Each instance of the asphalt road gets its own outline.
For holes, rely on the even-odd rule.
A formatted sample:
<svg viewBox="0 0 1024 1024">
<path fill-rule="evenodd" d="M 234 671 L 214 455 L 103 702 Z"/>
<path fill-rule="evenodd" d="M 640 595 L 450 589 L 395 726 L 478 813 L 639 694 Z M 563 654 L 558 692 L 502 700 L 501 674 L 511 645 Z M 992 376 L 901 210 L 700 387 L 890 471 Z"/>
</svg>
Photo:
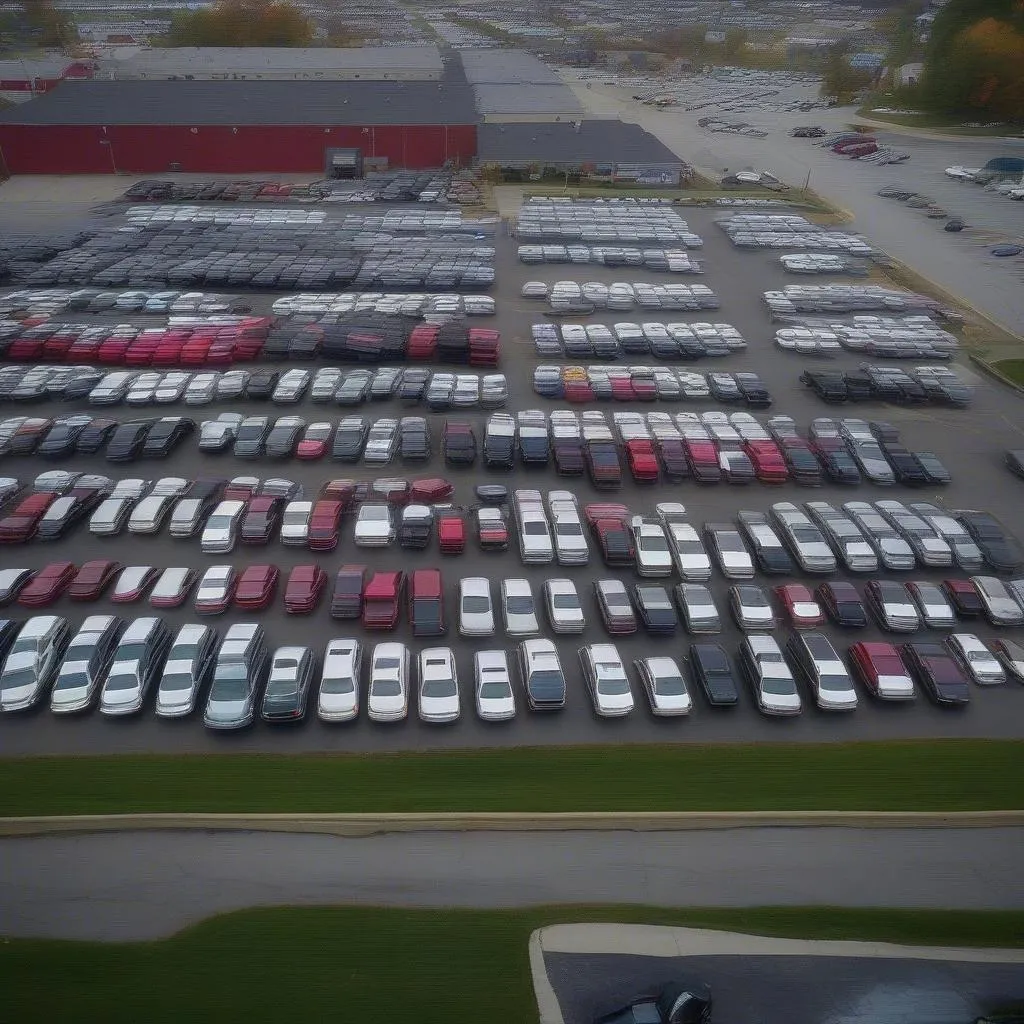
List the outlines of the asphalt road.
<svg viewBox="0 0 1024 1024">
<path fill-rule="evenodd" d="M 210 915 L 250 906 L 357 903 L 377 905 L 499 908 L 557 903 L 637 903 L 665 906 L 825 905 L 1007 909 L 1024 907 L 1024 886 L 1017 861 L 1024 829 L 949 830 L 789 829 L 769 828 L 693 832 L 443 833 L 386 835 L 362 839 L 275 833 L 127 833 L 0 840 L 0 935 L 122 940 L 156 938 Z"/>
<path fill-rule="evenodd" d="M 945 177 L 944 168 L 954 165 L 979 167 L 995 156 L 1022 156 L 1024 140 L 985 137 L 929 138 L 882 130 L 874 132 L 880 143 L 911 154 L 906 164 L 876 166 L 840 157 L 808 140 L 791 138 L 788 131 L 796 125 L 818 124 L 840 132 L 857 120 L 854 108 L 792 112 L 750 110 L 728 113 L 709 107 L 687 112 L 682 105 L 659 110 L 632 101 L 632 85 L 610 85 L 605 79 L 582 82 L 570 71 L 566 77 L 589 112 L 596 116 L 614 116 L 643 125 L 689 163 L 714 176 L 749 168 L 768 170 L 797 189 L 808 182 L 813 190 L 856 216 L 853 228 L 896 258 L 1020 336 L 1024 336 L 1024 260 L 990 257 L 986 247 L 997 241 L 1024 241 L 1024 204 L 986 193 L 978 186 Z M 943 220 L 933 221 L 902 203 L 876 196 L 878 190 L 890 185 L 924 193 L 952 215 L 963 216 L 970 230 L 958 235 L 942 231 Z M 717 116 L 728 121 L 744 121 L 769 132 L 765 139 L 709 132 L 696 124 L 703 116 Z"/>
<path fill-rule="evenodd" d="M 967 1024 L 986 1011 L 1018 1001 L 1024 996 L 1024 972 L 1020 965 L 1009 964 L 832 956 L 700 956 L 664 958 L 612 954 L 590 955 L 547 953 L 544 958 L 547 973 L 559 1001 L 565 1024 L 590 1024 L 598 1014 L 617 1008 L 640 994 L 656 992 L 671 978 L 699 980 L 711 986 L 715 1018 L 734 1024 L 772 1024 L 783 1019 L 789 1024 Z"/>
<path fill-rule="evenodd" d="M 158 721 L 149 709 L 135 720 L 109 721 L 96 714 L 66 721 L 43 710 L 30 715 L 0 716 L 0 745 L 7 754 L 210 751 L 214 750 L 355 751 L 561 743 L 695 741 L 824 741 L 926 736 L 1014 737 L 1024 734 L 1024 686 L 979 689 L 965 713 L 948 713 L 921 701 L 909 707 L 881 707 L 865 701 L 852 716 L 826 715 L 809 710 L 794 721 L 772 721 L 760 716 L 745 693 L 735 711 L 715 714 L 697 696 L 690 720 L 655 720 L 641 703 L 627 721 L 597 719 L 575 668 L 580 637 L 563 638 L 558 644 L 570 678 L 569 706 L 558 716 L 526 716 L 496 727 L 479 722 L 472 709 L 472 652 L 479 647 L 512 646 L 503 635 L 486 642 L 465 641 L 452 632 L 448 640 L 456 652 L 463 697 L 463 719 L 452 727 L 426 726 L 414 719 L 393 727 L 376 727 L 363 720 L 350 727 L 328 728 L 314 721 L 295 729 L 258 727 L 237 736 L 210 735 L 197 720 Z M 850 410 L 850 415 L 886 419 L 899 426 L 909 447 L 936 451 L 953 473 L 955 482 L 940 495 L 866 485 L 853 489 L 680 484 L 645 489 L 628 482 L 617 497 L 638 512 L 650 512 L 662 499 L 685 501 L 695 523 L 732 518 L 739 507 L 764 510 L 778 500 L 903 498 L 990 509 L 1011 526 L 1017 521 L 1022 484 L 1000 466 L 1002 449 L 1024 446 L 1024 419 L 1019 398 L 962 366 L 957 369 L 977 385 L 977 399 L 970 412 L 863 405 Z M 798 383 L 802 358 L 776 349 L 761 292 L 793 283 L 770 253 L 735 251 L 714 222 L 720 211 L 695 209 L 685 213 L 692 227 L 704 237 L 705 274 L 695 279 L 717 291 L 722 309 L 707 314 L 613 314 L 596 320 L 724 321 L 739 327 L 750 346 L 744 354 L 698 364 L 701 369 L 756 369 L 776 397 L 771 412 L 791 414 L 804 429 L 814 416 L 833 413 Z M 471 501 L 472 485 L 484 478 L 545 489 L 566 486 L 551 470 L 486 475 L 482 470 L 448 471 L 436 456 L 426 467 L 390 466 L 379 471 L 361 464 L 248 461 L 226 456 L 203 456 L 187 444 L 164 463 L 141 462 L 121 468 L 122 476 L 291 476 L 313 492 L 328 478 L 447 474 L 457 485 L 456 501 Z M 520 265 L 511 238 L 498 237 L 498 314 L 493 320 L 506 346 L 502 367 L 510 382 L 509 409 L 558 407 L 532 392 L 533 352 L 529 327 L 542 317 L 542 307 L 518 296 L 526 279 L 645 280 L 653 275 L 594 267 Z M 459 576 L 529 577 L 538 595 L 544 578 L 555 575 L 572 577 L 583 595 L 590 625 L 581 642 L 604 639 L 590 591 L 591 581 L 610 574 L 597 559 L 585 569 L 542 567 L 524 570 L 516 553 L 483 554 L 470 547 L 463 556 L 442 561 L 435 550 L 416 554 L 396 549 L 370 554 L 353 546 L 349 525 L 336 552 L 317 560 L 328 572 L 347 562 L 367 562 L 374 568 L 442 567 L 451 616 Z M 196 540 L 177 542 L 166 537 L 98 539 L 81 530 L 53 546 L 36 543 L 5 552 L 5 564 L 38 567 L 53 559 L 115 558 L 125 564 L 209 566 Z M 279 604 L 259 614 L 271 644 L 308 643 L 320 652 L 329 637 L 347 634 L 346 625 L 331 622 L 324 607 L 308 618 L 286 617 Z M 341 410 L 310 403 L 278 410 L 251 402 L 200 408 L 161 407 L 204 418 L 229 407 L 245 412 L 298 413 L 312 420 L 340 416 Z M 232 556 L 237 566 L 272 560 L 284 570 L 309 559 L 309 554 L 274 543 L 266 549 L 243 549 Z M 77 625 L 87 612 L 146 615 L 148 604 L 79 606 L 63 601 L 53 608 Z M 38 459 L 0 460 L 0 473 L 28 478 L 53 465 Z M 620 650 L 627 661 L 652 648 L 646 636 L 622 640 Z M 659 649 L 682 658 L 688 647 L 686 636 L 658 642 Z M 99 457 L 76 459 L 75 469 L 109 472 L 114 468 Z M 401 415 L 399 407 L 386 403 L 365 406 L 367 416 Z M 603 498 L 583 480 L 572 484 L 582 502 Z M 195 618 L 188 608 L 166 614 L 169 624 L 178 625 Z M 55 416 L 74 408 L 47 406 L 17 411 Z M 728 624 L 720 639 L 733 652 L 741 638 Z M 724 613 L 725 580 L 719 575 L 712 584 Z M 844 353 L 827 365 L 854 366 L 858 358 Z M 115 413 L 125 419 L 148 413 L 123 408 Z M 432 415 L 437 442 L 444 416 Z M 980 623 L 969 627 L 988 637 L 993 632 Z M 700 410 L 716 407 L 713 401 L 685 406 Z M 920 572 L 913 577 L 941 578 L 942 573 Z M 257 298 L 256 308 L 267 308 L 269 298 Z M 469 415 L 482 428 L 484 414 Z M 856 639 L 879 636 L 871 629 Z M 397 638 L 411 639 L 403 627 Z"/>
</svg>

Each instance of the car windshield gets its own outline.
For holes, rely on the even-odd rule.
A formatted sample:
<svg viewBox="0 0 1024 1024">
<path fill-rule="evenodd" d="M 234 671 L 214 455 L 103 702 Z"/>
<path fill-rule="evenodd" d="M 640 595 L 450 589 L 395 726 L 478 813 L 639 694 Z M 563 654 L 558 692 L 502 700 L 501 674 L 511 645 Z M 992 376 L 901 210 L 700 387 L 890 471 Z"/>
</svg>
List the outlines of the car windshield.
<svg viewBox="0 0 1024 1024">
<path fill-rule="evenodd" d="M 564 680 L 561 673 L 552 669 L 535 670 L 530 677 L 530 686 L 545 689 L 560 687 L 564 685 Z"/>
<path fill-rule="evenodd" d="M 576 595 L 565 593 L 555 594 L 552 599 L 552 603 L 555 608 L 564 609 L 571 609 L 575 610 L 579 608 L 579 602 Z"/>
<path fill-rule="evenodd" d="M 532 597 L 524 596 L 512 596 L 506 599 L 506 606 L 508 613 L 516 615 L 530 615 L 534 613 L 534 603 Z"/>
<path fill-rule="evenodd" d="M 676 674 L 666 675 L 657 676 L 654 681 L 655 691 L 659 694 L 665 696 L 676 696 L 684 694 L 686 691 L 685 683 L 681 676 Z"/>
<path fill-rule="evenodd" d="M 343 694 L 352 693 L 355 687 L 353 677 L 346 675 L 332 676 L 326 675 L 323 679 L 321 688 L 323 693 L 336 694 Z"/>
<path fill-rule="evenodd" d="M 224 515 L 214 515 L 206 522 L 207 529 L 214 531 L 226 531 L 234 521 L 234 516 Z"/>
<path fill-rule="evenodd" d="M 240 700 L 247 697 L 249 689 L 248 672 L 243 664 L 229 664 L 221 668 L 218 672 L 211 693 L 211 699 L 225 701 Z"/>
<path fill-rule="evenodd" d="M 561 521 L 556 523 L 556 532 L 560 537 L 581 536 L 583 532 L 581 524 L 575 521 Z"/>
<path fill-rule="evenodd" d="M 539 521 L 528 521 L 523 524 L 523 533 L 533 535 L 547 535 L 547 530 L 545 524 Z"/>
<path fill-rule="evenodd" d="M 762 676 L 761 687 L 762 691 L 769 694 L 782 695 L 794 695 L 796 692 L 794 684 L 792 680 L 785 676 L 771 674 L 767 672 Z"/>
<path fill-rule="evenodd" d="M 503 699 L 511 696 L 511 688 L 508 682 L 504 680 L 488 680 L 483 682 L 480 688 L 480 697 L 483 699 Z"/>
<path fill-rule="evenodd" d="M 34 668 L 27 666 L 27 667 L 7 672 L 3 680 L 3 688 L 15 689 L 28 686 L 34 686 L 37 682 L 38 674 Z"/>
<path fill-rule="evenodd" d="M 448 678 L 442 679 L 428 679 L 423 682 L 422 687 L 422 696 L 430 698 L 441 698 L 455 696 L 458 691 L 457 685 L 454 679 Z"/>
<path fill-rule="evenodd" d="M 487 613 L 490 609 L 490 602 L 488 598 L 480 595 L 465 595 L 462 601 L 462 609 L 464 613 L 475 614 Z"/>
<path fill-rule="evenodd" d="M 108 676 L 105 685 L 106 691 L 126 690 L 136 688 L 139 684 L 139 680 L 133 666 L 115 664 Z"/>
<path fill-rule="evenodd" d="M 87 685 L 89 681 L 88 668 L 88 662 L 84 661 L 65 662 L 55 683 L 54 690 L 59 691 L 67 689 L 75 689 Z"/>
<path fill-rule="evenodd" d="M 439 617 L 439 609 L 436 599 L 418 599 L 413 601 L 413 618 L 418 621 L 437 620 Z"/>
<path fill-rule="evenodd" d="M 597 671 L 597 687 L 599 692 L 606 695 L 618 695 L 627 693 L 629 689 L 628 681 L 617 665 L 599 663 L 596 667 Z"/>
<path fill-rule="evenodd" d="M 642 540 L 642 545 L 645 550 L 653 552 L 667 551 L 668 547 L 665 538 L 661 536 L 645 536 Z"/>
<path fill-rule="evenodd" d="M 185 690 L 190 690 L 194 684 L 194 679 L 189 673 L 183 672 L 177 672 L 164 675 L 159 686 L 162 692 L 169 692 Z"/>
<path fill-rule="evenodd" d="M 400 696 L 402 691 L 399 681 L 391 678 L 385 679 L 375 679 L 372 684 L 372 689 L 375 696 Z"/>
</svg>

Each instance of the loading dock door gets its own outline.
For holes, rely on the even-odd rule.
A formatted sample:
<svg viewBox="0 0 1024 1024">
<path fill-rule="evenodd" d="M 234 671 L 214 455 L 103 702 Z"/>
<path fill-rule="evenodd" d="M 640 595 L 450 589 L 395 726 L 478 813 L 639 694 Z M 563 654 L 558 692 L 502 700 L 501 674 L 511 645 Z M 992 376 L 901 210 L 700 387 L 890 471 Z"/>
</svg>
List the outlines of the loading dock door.
<svg viewBox="0 0 1024 1024">
<path fill-rule="evenodd" d="M 328 178 L 339 179 L 351 179 L 363 177 L 362 156 L 360 149 L 347 149 L 333 148 L 325 151 L 326 162 L 325 173 Z"/>
</svg>

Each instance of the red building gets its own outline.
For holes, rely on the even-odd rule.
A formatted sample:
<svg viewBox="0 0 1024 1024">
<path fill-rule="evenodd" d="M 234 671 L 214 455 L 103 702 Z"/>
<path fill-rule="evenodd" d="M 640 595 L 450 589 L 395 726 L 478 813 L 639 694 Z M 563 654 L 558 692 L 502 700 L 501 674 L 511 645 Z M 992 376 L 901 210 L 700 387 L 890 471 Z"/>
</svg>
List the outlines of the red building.
<svg viewBox="0 0 1024 1024">
<path fill-rule="evenodd" d="M 330 173 L 331 168 L 374 158 L 390 167 L 421 168 L 471 164 L 476 154 L 476 113 L 472 94 L 460 67 L 453 67 L 438 81 L 64 81 L 59 89 L 0 113 L 0 168 L 11 174 L 165 173 L 171 171 L 210 173 Z"/>
</svg>

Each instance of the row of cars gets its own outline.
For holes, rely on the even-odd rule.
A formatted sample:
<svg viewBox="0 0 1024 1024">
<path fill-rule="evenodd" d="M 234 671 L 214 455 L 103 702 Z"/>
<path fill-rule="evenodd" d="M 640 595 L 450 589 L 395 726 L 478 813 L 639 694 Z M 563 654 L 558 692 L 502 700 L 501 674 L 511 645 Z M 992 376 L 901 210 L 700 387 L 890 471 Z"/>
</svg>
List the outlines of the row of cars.
<svg viewBox="0 0 1024 1024">
<path fill-rule="evenodd" d="M 18 366 L 0 368 L 0 399 L 11 402 L 60 401 L 87 401 L 90 405 L 109 406 L 124 404 L 135 407 L 181 403 L 196 407 L 216 401 L 270 401 L 281 406 L 295 404 L 307 397 L 313 402 L 353 406 L 372 400 L 398 399 L 412 403 L 424 402 L 431 410 L 443 411 L 452 408 L 500 408 L 508 399 L 508 382 L 503 374 L 433 372 L 423 367 L 381 367 L 377 369 L 324 367 L 316 371 L 302 368 L 211 371 L 207 372 L 134 370 L 105 371 L 86 365 L 66 366 L 39 365 L 30 368 Z"/>
<path fill-rule="evenodd" d="M 454 723 L 461 715 L 461 693 L 454 651 L 444 646 L 422 648 L 415 659 L 404 642 L 381 642 L 372 647 L 364 692 L 363 645 L 357 638 L 341 637 L 328 640 L 321 660 L 310 646 L 290 645 L 270 651 L 262 625 L 236 622 L 220 636 L 212 626 L 189 622 L 174 633 L 156 616 L 125 621 L 111 615 L 89 616 L 74 634 L 64 618 L 44 614 L 22 623 L 0 623 L 0 712 L 25 712 L 47 699 L 53 714 L 82 714 L 97 706 L 102 715 L 121 718 L 142 712 L 151 695 L 156 716 L 182 719 L 202 705 L 204 725 L 216 731 L 249 727 L 257 717 L 268 723 L 301 723 L 314 690 L 317 718 L 330 724 L 355 720 L 364 706 L 371 722 L 397 722 L 407 718 L 414 686 L 419 718 L 426 723 Z M 821 711 L 850 712 L 860 704 L 854 680 L 879 701 L 913 701 L 918 687 L 939 705 L 960 706 L 970 703 L 970 681 L 983 686 L 1024 680 L 1024 648 L 1011 641 L 996 641 L 992 652 L 973 636 L 958 633 L 945 640 L 910 642 L 898 648 L 888 643 L 854 643 L 848 650 L 849 668 L 828 638 L 821 632 L 794 632 L 783 649 L 770 635 L 752 634 L 742 640 L 734 663 L 721 644 L 691 643 L 687 657 L 690 681 L 673 655 L 644 656 L 633 661 L 633 670 L 655 716 L 687 715 L 693 706 L 690 688 L 699 689 L 712 707 L 736 706 L 744 680 L 762 714 L 791 717 L 802 711 L 801 684 Z M 473 660 L 473 693 L 477 713 L 485 722 L 514 719 L 519 691 L 529 711 L 556 712 L 566 705 L 569 685 L 558 650 L 550 640 L 533 638 L 518 642 L 511 657 L 504 648 L 476 650 Z M 595 643 L 578 648 L 580 674 L 598 716 L 623 718 L 635 709 L 635 697 L 625 661 L 614 643 Z"/>
<path fill-rule="evenodd" d="M 536 353 L 540 358 L 591 358 L 614 359 L 624 356 L 647 356 L 667 360 L 690 360 L 706 357 L 721 357 L 744 349 L 748 346 L 740 332 L 730 324 L 701 322 L 694 323 L 618 322 L 610 326 L 601 324 L 567 324 L 539 323 L 532 326 L 531 331 Z"/>
<path fill-rule="evenodd" d="M 668 367 L 622 366 L 567 366 L 544 364 L 535 368 L 533 376 L 534 390 L 544 397 L 582 403 L 597 401 L 641 402 L 715 399 L 729 404 L 744 404 L 749 408 L 766 408 L 772 404 L 772 397 L 758 375 L 752 372 L 702 372 L 672 369 Z"/>
<path fill-rule="evenodd" d="M 964 382 L 955 371 L 947 367 L 922 365 L 909 369 L 887 365 L 862 364 L 858 370 L 845 372 L 837 370 L 807 369 L 800 374 L 800 381 L 828 404 L 842 404 L 848 402 L 889 402 L 895 404 L 930 404 L 942 407 L 965 408 L 970 405 L 973 395 L 971 387 Z"/>
</svg>

